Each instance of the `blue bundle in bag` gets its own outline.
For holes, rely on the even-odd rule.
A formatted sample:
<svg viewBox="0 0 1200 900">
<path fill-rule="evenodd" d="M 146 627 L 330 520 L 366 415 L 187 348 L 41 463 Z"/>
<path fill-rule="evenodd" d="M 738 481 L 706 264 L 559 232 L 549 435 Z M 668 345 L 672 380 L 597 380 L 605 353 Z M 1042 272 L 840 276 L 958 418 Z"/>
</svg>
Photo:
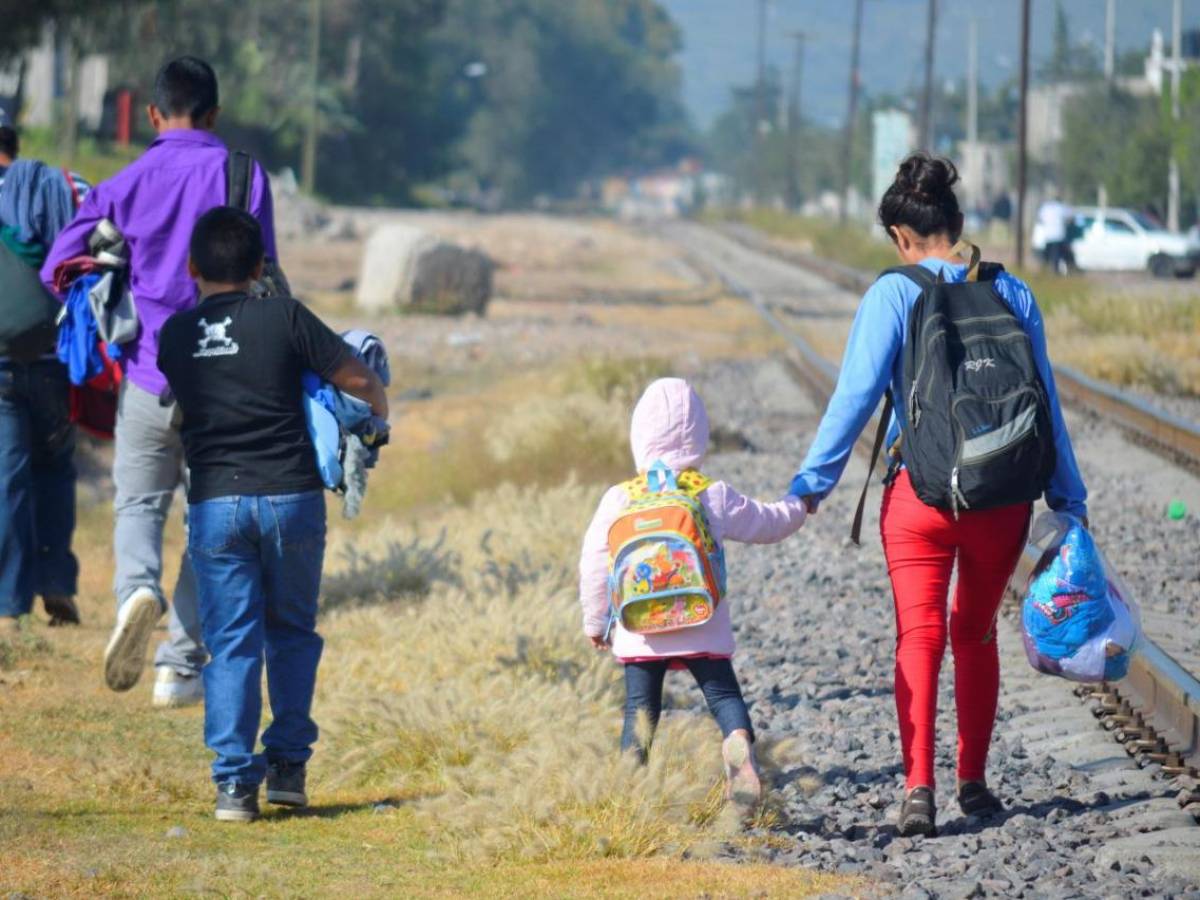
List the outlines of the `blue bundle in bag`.
<svg viewBox="0 0 1200 900">
<path fill-rule="evenodd" d="M 1075 519 L 1050 513 L 1035 527 L 1035 544 L 1039 531 L 1042 535 L 1042 559 L 1029 584 L 1022 607 L 1023 638 L 1028 659 L 1036 670 L 1085 682 L 1119 680 L 1127 673 L 1131 654 L 1140 632 L 1136 608 L 1127 598 L 1090 533 Z"/>
</svg>

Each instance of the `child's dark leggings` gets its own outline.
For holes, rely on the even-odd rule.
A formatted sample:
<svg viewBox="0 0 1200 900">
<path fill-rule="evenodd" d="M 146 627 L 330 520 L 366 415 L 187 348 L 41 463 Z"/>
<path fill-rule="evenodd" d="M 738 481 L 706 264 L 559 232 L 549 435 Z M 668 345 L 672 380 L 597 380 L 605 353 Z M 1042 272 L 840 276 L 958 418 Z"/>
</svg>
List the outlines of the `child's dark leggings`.
<svg viewBox="0 0 1200 900">
<path fill-rule="evenodd" d="M 621 746 L 622 751 L 635 750 L 644 763 L 647 756 L 649 744 L 661 713 L 664 678 L 673 659 L 666 658 L 650 661 L 625 663 L 626 698 Z M 679 660 L 685 664 L 702 690 L 709 709 L 726 737 L 736 730 L 743 729 L 754 739 L 754 734 L 747 708 L 730 659 L 684 658 Z M 650 734 L 638 736 L 638 717 L 643 710 L 648 720 Z"/>
</svg>

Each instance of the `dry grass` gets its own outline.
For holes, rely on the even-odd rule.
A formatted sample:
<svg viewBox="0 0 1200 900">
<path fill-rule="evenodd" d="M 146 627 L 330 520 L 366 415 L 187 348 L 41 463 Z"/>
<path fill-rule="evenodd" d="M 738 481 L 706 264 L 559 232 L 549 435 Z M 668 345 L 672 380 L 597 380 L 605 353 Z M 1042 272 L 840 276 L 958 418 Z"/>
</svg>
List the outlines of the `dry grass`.
<svg viewBox="0 0 1200 900">
<path fill-rule="evenodd" d="M 417 815 L 439 829 L 438 850 L 455 859 L 530 861 L 698 853 L 715 839 L 738 837 L 738 823 L 723 820 L 718 732 L 706 715 L 698 712 L 668 716 L 648 767 L 641 769 L 614 753 L 619 725 L 619 673 L 609 656 L 595 654 L 582 638 L 571 570 L 578 537 L 597 498 L 596 489 L 569 482 L 552 489 L 501 487 L 442 519 L 457 553 L 458 569 L 433 587 L 420 604 L 379 605 L 333 617 L 328 630 L 341 662 L 325 679 L 321 692 L 323 717 L 331 722 L 330 753 L 340 761 L 335 784 L 371 789 L 412 801 Z M 775 747 L 765 754 L 769 772 L 787 759 L 787 747 Z"/>
<path fill-rule="evenodd" d="M 1187 290 L 1178 285 L 1132 283 L 1103 288 L 1095 281 L 1083 278 L 1057 279 L 1042 276 L 1029 279 L 1043 311 L 1055 361 L 1079 368 L 1091 376 L 1120 385 L 1136 386 L 1167 395 L 1200 397 L 1200 290 Z"/>
<path fill-rule="evenodd" d="M 107 590 L 108 510 L 84 511 L 85 626 L 53 635 L 34 625 L 30 638 L 0 652 L 10 668 L 0 672 L 0 847 L 0 890 L 50 896 L 285 895 L 563 897 L 792 896 L 858 889 L 855 882 L 805 871 L 698 861 L 730 842 L 750 850 L 784 840 L 774 808 L 761 809 L 753 835 L 731 819 L 722 802 L 719 734 L 689 683 L 677 681 L 649 767 L 637 768 L 616 754 L 620 696 L 618 666 L 591 650 L 581 635 L 573 572 L 580 534 L 604 486 L 591 475 L 564 478 L 563 448 L 591 447 L 619 477 L 627 471 L 624 425 L 632 398 L 660 364 L 599 361 L 560 369 L 506 419 L 557 437 L 531 443 L 518 426 L 489 430 L 486 413 L 508 387 L 495 386 L 444 411 L 446 422 L 485 418 L 484 428 L 464 431 L 485 474 L 455 474 L 459 504 L 428 502 L 417 514 L 397 501 L 396 468 L 375 481 L 370 530 L 334 525 L 321 628 L 327 643 L 314 715 L 325 729 L 310 771 L 316 808 L 300 815 L 274 811 L 252 828 L 213 823 L 200 711 L 151 712 L 145 685 L 126 695 L 103 689 L 98 663 L 111 619 Z M 769 776 L 795 765 L 787 746 L 763 748 Z M 430 450 L 429 472 L 445 468 L 445 444 Z"/>
<path fill-rule="evenodd" d="M 663 360 L 609 357 L 564 364 L 497 379 L 485 386 L 459 390 L 409 405 L 396 423 L 390 446 L 372 479 L 367 501 L 369 511 L 404 509 L 411 513 L 469 502 L 476 493 L 500 484 L 553 485 L 572 474 L 586 481 L 617 480 L 631 468 L 626 425 L 642 385 L 671 370 Z M 355 527 L 370 527 L 367 519 Z"/>
</svg>

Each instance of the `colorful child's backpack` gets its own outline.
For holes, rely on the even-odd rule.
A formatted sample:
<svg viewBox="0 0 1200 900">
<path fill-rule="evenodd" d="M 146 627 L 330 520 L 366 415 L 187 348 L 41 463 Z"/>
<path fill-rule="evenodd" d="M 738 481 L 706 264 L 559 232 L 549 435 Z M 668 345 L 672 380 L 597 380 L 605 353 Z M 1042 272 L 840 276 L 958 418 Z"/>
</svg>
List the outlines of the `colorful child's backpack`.
<svg viewBox="0 0 1200 900">
<path fill-rule="evenodd" d="M 712 482 L 692 468 L 676 475 L 664 462 L 657 462 L 642 476 L 623 484 L 630 504 L 609 530 L 610 577 L 609 582 L 613 618 L 631 633 L 658 634 L 699 626 L 710 620 L 724 593 L 726 582 L 723 550 L 712 535 L 706 513 L 699 496 Z"/>
</svg>

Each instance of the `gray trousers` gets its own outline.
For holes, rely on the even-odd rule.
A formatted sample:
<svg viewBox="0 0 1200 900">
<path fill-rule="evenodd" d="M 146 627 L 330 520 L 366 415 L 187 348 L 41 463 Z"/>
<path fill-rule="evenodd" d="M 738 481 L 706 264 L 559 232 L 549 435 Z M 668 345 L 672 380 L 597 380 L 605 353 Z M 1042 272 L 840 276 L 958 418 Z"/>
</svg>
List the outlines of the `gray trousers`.
<svg viewBox="0 0 1200 900">
<path fill-rule="evenodd" d="M 167 601 L 162 586 L 162 561 L 164 528 L 176 488 L 187 483 L 177 406 L 162 406 L 158 397 L 126 381 L 121 390 L 115 433 L 114 480 L 115 484 L 114 589 L 119 608 L 138 588 L 150 588 L 165 606 Z M 155 666 L 169 666 L 184 674 L 197 674 L 208 658 L 202 642 L 195 578 L 186 550 L 170 608 L 168 639 L 157 648 Z"/>
</svg>

